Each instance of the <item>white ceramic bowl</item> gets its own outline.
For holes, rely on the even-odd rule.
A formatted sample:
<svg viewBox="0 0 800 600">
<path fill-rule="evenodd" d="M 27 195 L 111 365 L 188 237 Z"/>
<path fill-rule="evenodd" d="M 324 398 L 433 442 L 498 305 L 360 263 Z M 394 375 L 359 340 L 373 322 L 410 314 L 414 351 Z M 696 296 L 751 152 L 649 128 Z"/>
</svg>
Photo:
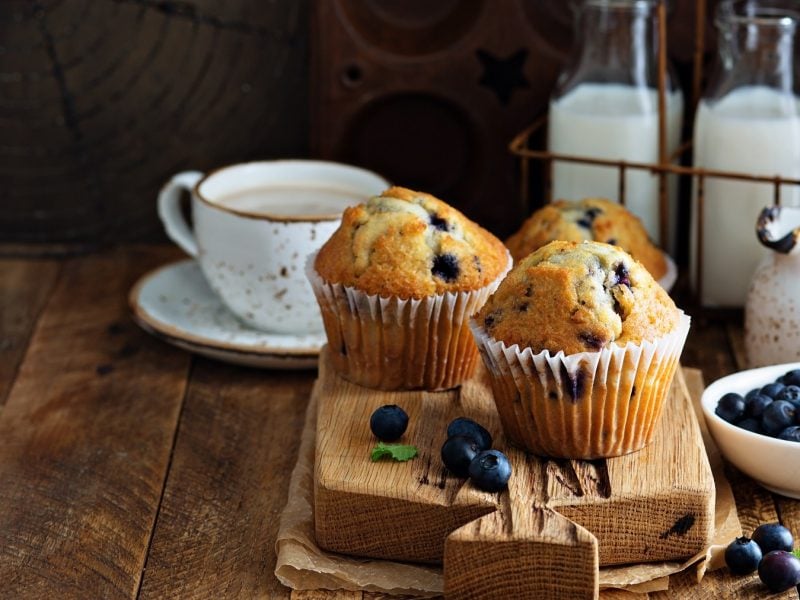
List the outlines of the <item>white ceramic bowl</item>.
<svg viewBox="0 0 800 600">
<path fill-rule="evenodd" d="M 701 403 L 707 425 L 721 452 L 733 465 L 771 491 L 790 497 L 800 499 L 800 443 L 782 440 L 751 432 L 726 422 L 714 413 L 719 398 L 730 391 L 744 395 L 750 390 L 772 382 L 787 371 L 800 368 L 800 362 L 796 362 L 742 371 L 719 379 L 707 387 L 702 396 Z"/>
</svg>

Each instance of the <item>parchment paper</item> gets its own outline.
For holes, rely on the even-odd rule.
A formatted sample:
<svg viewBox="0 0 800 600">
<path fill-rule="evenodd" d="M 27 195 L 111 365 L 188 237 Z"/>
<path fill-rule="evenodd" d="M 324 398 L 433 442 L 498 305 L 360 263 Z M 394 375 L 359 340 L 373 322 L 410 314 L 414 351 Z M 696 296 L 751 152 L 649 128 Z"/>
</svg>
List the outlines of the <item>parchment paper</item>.
<svg viewBox="0 0 800 600">
<path fill-rule="evenodd" d="M 313 481 L 316 401 L 313 392 L 308 408 L 297 462 L 291 477 L 287 504 L 282 513 L 276 543 L 277 561 L 275 575 L 284 585 L 299 590 L 334 589 L 381 592 L 386 594 L 426 598 L 443 594 L 443 578 L 441 568 L 383 560 L 355 558 L 321 550 L 315 543 L 313 508 Z M 696 398 L 692 398 L 716 484 L 715 534 L 711 545 L 684 562 L 649 563 L 600 568 L 600 589 L 615 588 L 637 593 L 653 592 L 668 589 L 669 576 L 695 565 L 699 582 L 705 572 L 722 566 L 725 546 L 735 537 L 741 535 L 741 529 L 731 488 L 724 474 L 721 457 L 708 432 Z M 684 382 L 684 392 L 689 394 Z"/>
</svg>

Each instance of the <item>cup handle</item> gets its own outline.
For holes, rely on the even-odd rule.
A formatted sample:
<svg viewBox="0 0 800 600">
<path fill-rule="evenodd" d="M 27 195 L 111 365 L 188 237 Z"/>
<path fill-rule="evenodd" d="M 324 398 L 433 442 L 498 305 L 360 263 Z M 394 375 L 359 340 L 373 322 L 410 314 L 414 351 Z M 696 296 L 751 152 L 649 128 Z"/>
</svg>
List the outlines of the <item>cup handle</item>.
<svg viewBox="0 0 800 600">
<path fill-rule="evenodd" d="M 198 246 L 195 238 L 181 211 L 180 200 L 182 191 L 191 191 L 199 180 L 203 177 L 203 173 L 196 171 L 186 171 L 174 175 L 161 189 L 158 196 L 158 214 L 169 238 L 184 250 L 189 255 L 196 258 L 198 254 Z"/>
</svg>

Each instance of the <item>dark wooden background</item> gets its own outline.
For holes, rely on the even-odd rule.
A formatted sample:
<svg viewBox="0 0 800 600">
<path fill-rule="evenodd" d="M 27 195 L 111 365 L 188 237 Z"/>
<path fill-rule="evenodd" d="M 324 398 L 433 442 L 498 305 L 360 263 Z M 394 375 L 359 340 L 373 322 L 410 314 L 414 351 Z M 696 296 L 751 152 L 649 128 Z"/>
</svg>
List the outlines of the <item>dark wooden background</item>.
<svg viewBox="0 0 800 600">
<path fill-rule="evenodd" d="M 398 183 L 437 193 L 500 235 L 508 235 L 538 200 L 523 204 L 517 196 L 515 163 L 505 150 L 510 137 L 546 109 L 548 96 L 571 43 L 570 3 L 560 0 L 285 0 L 270 2 L 260 0 L 4 0 L 0 5 L 0 235 L 5 253 L 68 252 L 94 248 L 118 241 L 163 239 L 154 204 L 157 188 L 174 172 L 261 158 L 316 156 L 357 163 L 374 169 Z M 688 95 L 693 37 L 694 1 L 674 0 L 669 21 L 671 54 Z"/>
</svg>

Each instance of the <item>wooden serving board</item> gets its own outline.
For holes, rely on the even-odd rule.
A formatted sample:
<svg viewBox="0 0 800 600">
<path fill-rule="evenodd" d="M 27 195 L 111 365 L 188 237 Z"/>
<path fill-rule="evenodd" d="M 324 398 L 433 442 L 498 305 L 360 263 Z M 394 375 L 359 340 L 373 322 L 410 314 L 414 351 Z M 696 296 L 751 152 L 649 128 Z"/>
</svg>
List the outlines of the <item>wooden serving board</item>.
<svg viewBox="0 0 800 600">
<path fill-rule="evenodd" d="M 446 392 L 386 392 L 367 389 L 345 381 L 334 372 L 325 347 L 321 355 L 316 393 L 318 404 L 315 470 L 315 525 L 318 545 L 328 550 L 367 557 L 444 564 L 446 594 L 455 597 L 597 597 L 599 566 L 686 558 L 709 543 L 714 525 L 714 485 L 700 430 L 679 369 L 654 441 L 640 452 L 614 459 L 583 461 L 540 459 L 505 445 L 485 370 L 480 364 L 476 375 L 459 389 Z M 440 449 L 445 440 L 447 424 L 457 416 L 469 416 L 487 427 L 495 439 L 495 447 L 507 452 L 514 470 L 506 493 L 487 493 L 448 473 L 441 462 Z M 376 441 L 369 428 L 370 413 L 383 404 L 400 404 L 409 415 L 409 428 L 400 442 L 417 445 L 420 454 L 410 462 L 370 461 L 370 452 Z"/>
</svg>

